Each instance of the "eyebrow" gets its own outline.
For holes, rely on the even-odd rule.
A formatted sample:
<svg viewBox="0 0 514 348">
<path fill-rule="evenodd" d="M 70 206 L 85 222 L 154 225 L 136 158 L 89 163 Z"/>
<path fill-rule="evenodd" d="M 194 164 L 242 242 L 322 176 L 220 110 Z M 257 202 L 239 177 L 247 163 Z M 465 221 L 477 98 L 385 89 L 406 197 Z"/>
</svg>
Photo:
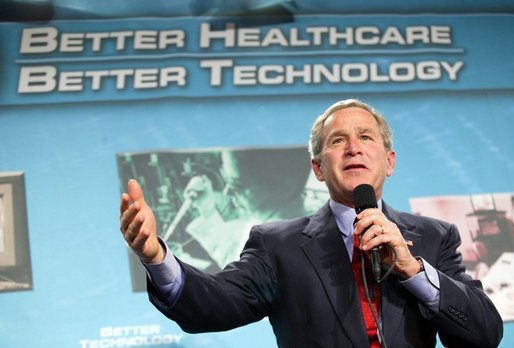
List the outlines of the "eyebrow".
<svg viewBox="0 0 514 348">
<path fill-rule="evenodd" d="M 366 127 L 356 127 L 356 130 L 360 133 L 372 133 L 374 132 L 372 128 Z"/>
<path fill-rule="evenodd" d="M 326 135 L 326 139 L 328 139 L 335 136 L 345 135 L 349 133 L 345 130 L 337 129 L 334 130 L 332 130 Z M 357 132 L 358 133 L 360 134 L 365 133 L 374 133 L 374 131 L 372 128 L 366 127 L 357 127 L 355 128 Z"/>
<path fill-rule="evenodd" d="M 341 136 L 345 136 L 347 133 L 348 132 L 338 129 L 334 130 L 332 130 L 325 136 L 324 141 L 326 141 L 334 137 Z"/>
</svg>

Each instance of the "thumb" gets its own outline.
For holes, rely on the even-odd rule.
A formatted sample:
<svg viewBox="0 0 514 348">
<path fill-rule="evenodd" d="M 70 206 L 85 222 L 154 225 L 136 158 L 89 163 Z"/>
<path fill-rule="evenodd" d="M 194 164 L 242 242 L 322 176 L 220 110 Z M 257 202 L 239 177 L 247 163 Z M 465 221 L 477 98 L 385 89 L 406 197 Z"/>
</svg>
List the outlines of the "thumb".
<svg viewBox="0 0 514 348">
<path fill-rule="evenodd" d="M 139 184 L 135 179 L 131 179 L 128 183 L 128 193 L 131 200 L 135 202 L 137 201 L 141 203 L 142 204 L 145 202 L 142 190 Z"/>
</svg>

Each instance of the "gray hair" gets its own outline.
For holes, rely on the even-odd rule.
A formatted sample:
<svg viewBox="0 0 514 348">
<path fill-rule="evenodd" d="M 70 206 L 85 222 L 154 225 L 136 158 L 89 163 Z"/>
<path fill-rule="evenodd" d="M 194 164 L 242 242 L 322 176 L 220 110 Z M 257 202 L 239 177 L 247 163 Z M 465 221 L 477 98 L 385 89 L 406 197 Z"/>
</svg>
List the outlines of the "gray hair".
<svg viewBox="0 0 514 348">
<path fill-rule="evenodd" d="M 378 124 L 383 140 L 384 146 L 387 152 L 392 149 L 393 139 L 392 131 L 384 117 L 376 110 L 371 106 L 357 99 L 345 99 L 337 102 L 330 106 L 324 113 L 317 117 L 312 127 L 309 142 L 309 151 L 311 160 L 319 161 L 320 159 L 323 148 L 323 129 L 326 121 L 331 115 L 340 110 L 351 107 L 355 107 L 363 109 L 369 112 L 374 117 Z"/>
</svg>

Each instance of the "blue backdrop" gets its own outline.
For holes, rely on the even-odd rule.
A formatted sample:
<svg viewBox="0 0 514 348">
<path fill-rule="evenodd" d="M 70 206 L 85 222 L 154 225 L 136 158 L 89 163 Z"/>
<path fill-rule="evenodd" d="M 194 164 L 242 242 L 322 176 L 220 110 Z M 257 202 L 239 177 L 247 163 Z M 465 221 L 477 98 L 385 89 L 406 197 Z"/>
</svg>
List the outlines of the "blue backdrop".
<svg viewBox="0 0 514 348">
<path fill-rule="evenodd" d="M 303 14 L 291 22 L 260 26 L 263 33 L 276 28 L 282 29 L 333 26 L 338 28 L 374 26 L 382 32 L 393 25 L 403 31 L 408 26 L 447 26 L 451 32 L 451 43 L 386 44 L 332 46 L 326 41 L 319 47 L 311 43 L 308 47 L 227 47 L 218 45 L 201 49 L 198 43 L 200 25 L 212 22 L 209 18 L 81 20 L 54 19 L 48 23 L 0 23 L 0 140 L 0 172 L 24 171 L 25 177 L 33 287 L 32 291 L 0 292 L 0 346 L 5 347 L 54 347 L 137 346 L 218 347 L 266 347 L 276 345 L 269 324 L 265 321 L 225 333 L 194 335 L 183 334 L 176 324 L 168 321 L 149 304 L 146 294 L 131 291 L 127 249 L 119 232 L 118 219 L 119 191 L 126 183 L 119 183 L 115 157 L 116 153 L 160 149 L 306 145 L 312 120 L 334 101 L 350 97 L 358 97 L 370 103 L 385 114 L 394 130 L 398 166 L 386 185 L 384 197 L 395 208 L 408 211 L 410 197 L 508 192 L 514 192 L 514 101 L 514 64 L 512 60 L 514 23 L 512 14 L 372 15 L 370 7 L 363 16 L 327 15 L 308 15 L 312 9 L 305 5 Z M 232 59 L 235 65 L 257 67 L 293 65 L 295 70 L 307 64 L 323 64 L 331 68 L 336 64 L 354 64 L 350 76 L 358 76 L 375 64 L 391 79 L 391 64 L 402 63 L 401 77 L 409 74 L 408 67 L 423 62 L 463 63 L 454 80 L 443 73 L 438 79 L 424 80 L 416 73 L 412 81 L 324 82 L 317 84 L 298 79 L 292 83 L 240 85 L 234 82 L 235 70 L 224 71 L 222 87 L 212 86 L 211 73 L 199 64 L 208 60 Z M 50 28 L 73 33 L 177 29 L 185 31 L 187 45 L 179 50 L 114 51 L 110 45 L 94 53 L 88 43 L 82 52 L 20 53 L 24 28 Z M 118 89 L 110 79 L 98 90 L 93 89 L 91 80 L 85 80 L 82 91 L 58 91 L 20 93 L 21 71 L 27 67 L 50 66 L 59 71 L 91 71 L 119 69 L 160 69 L 169 65 L 186 67 L 188 75 L 186 85 L 179 87 L 130 88 L 131 79 L 127 79 L 127 88 Z M 507 322 L 502 348 L 514 345 L 513 324 Z M 319 11 L 327 11 L 327 2 L 321 2 Z"/>
</svg>

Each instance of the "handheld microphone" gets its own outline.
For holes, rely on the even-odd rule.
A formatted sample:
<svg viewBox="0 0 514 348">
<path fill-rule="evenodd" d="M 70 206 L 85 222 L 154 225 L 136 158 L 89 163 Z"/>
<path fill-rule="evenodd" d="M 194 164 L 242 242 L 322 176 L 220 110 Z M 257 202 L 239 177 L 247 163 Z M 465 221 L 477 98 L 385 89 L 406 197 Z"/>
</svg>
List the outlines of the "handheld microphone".
<svg viewBox="0 0 514 348">
<path fill-rule="evenodd" d="M 367 184 L 361 184 L 356 187 L 353 192 L 353 196 L 355 208 L 356 213 L 358 214 L 364 210 L 370 208 L 378 208 L 377 204 L 376 195 L 374 189 L 371 185 Z M 381 263 L 379 249 L 378 247 L 375 247 L 370 250 L 371 266 L 372 271 L 374 279 L 378 282 L 380 282 L 381 276 Z"/>
</svg>

